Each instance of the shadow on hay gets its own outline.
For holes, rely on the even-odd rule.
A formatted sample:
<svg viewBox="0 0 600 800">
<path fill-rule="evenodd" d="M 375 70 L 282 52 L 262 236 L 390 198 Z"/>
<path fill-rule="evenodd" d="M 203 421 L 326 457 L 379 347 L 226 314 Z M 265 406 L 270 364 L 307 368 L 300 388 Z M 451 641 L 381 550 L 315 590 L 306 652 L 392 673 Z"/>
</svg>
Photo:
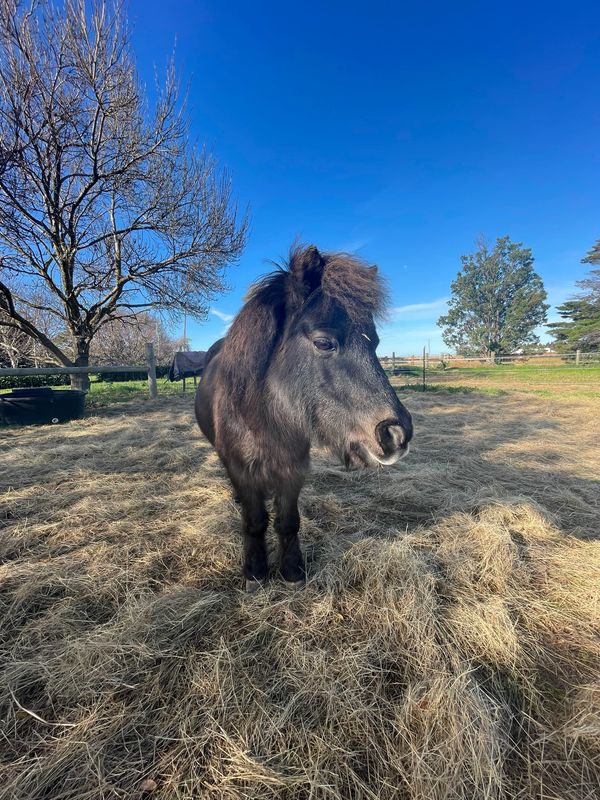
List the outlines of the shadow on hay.
<svg viewBox="0 0 600 800">
<path fill-rule="evenodd" d="M 307 522 L 301 534 L 308 548 L 307 561 L 317 563 L 324 538 L 331 536 L 395 536 L 435 522 L 459 509 L 474 513 L 483 504 L 511 497 L 532 500 L 552 514 L 566 533 L 584 538 L 599 536 L 596 524 L 598 483 L 552 470 L 552 462 L 527 467 L 490 459 L 499 445 L 540 440 L 559 446 L 563 435 L 560 421 L 514 408 L 509 412 L 494 398 L 478 397 L 465 408 L 464 398 L 451 395 L 442 399 L 430 396 L 413 410 L 417 434 L 410 457 L 396 467 L 376 472 L 346 473 L 327 455 L 316 454 L 313 470 L 300 502 Z M 222 525 L 224 537 L 231 539 L 225 528 L 237 518 L 223 467 L 184 417 L 172 419 L 164 428 L 164 409 L 191 410 L 191 402 L 168 400 L 149 410 L 144 403 L 130 404 L 130 410 L 143 412 L 135 417 L 100 408 L 95 416 L 112 424 L 108 431 L 70 427 L 77 435 L 75 443 L 56 435 L 63 432 L 51 429 L 45 433 L 52 446 L 50 457 L 36 470 L 23 471 L 20 454 L 12 465 L 9 449 L 4 462 L 9 474 L 22 487 L 41 488 L 41 507 L 34 508 L 42 525 L 34 541 L 26 535 L 5 538 L 3 558 L 16 558 L 27 549 L 30 557 L 65 556 L 94 544 L 117 546 L 127 534 L 128 523 L 160 522 L 164 546 L 176 539 L 180 521 L 197 519 L 202 526 L 203 506 L 193 490 L 212 484 L 222 487 L 221 504 L 228 511 L 227 524 Z M 117 512 L 103 521 L 88 520 L 88 534 L 76 542 L 56 541 L 66 507 L 82 503 L 87 496 L 116 506 Z M 4 526 L 13 527 L 32 517 L 32 503 L 12 502 L 10 494 L 0 510 Z M 125 498 L 133 484 L 143 489 L 144 499 L 136 508 L 127 504 L 119 518 L 118 508 L 123 498 L 106 496 L 101 477 L 110 478 Z M 31 429 L 13 440 L 35 449 L 40 429 Z M 178 571 L 157 557 L 154 575 L 174 576 Z M 184 481 L 191 492 L 175 503 L 173 480 Z M 139 429 L 133 441 L 119 438 L 129 433 L 133 424 Z M 55 495 L 44 502 L 44 481 Z M 152 435 L 157 424 L 161 435 Z"/>
<path fill-rule="evenodd" d="M 464 411 L 463 399 L 451 395 L 442 402 L 434 402 L 427 407 L 411 408 L 416 432 L 410 457 L 396 467 L 375 474 L 349 475 L 331 464 L 327 458 L 318 458 L 310 482 L 312 494 L 304 499 L 303 514 L 315 522 L 339 531 L 356 529 L 356 518 L 364 518 L 365 532 L 374 536 L 411 530 L 429 525 L 458 510 L 474 513 L 486 503 L 497 503 L 510 498 L 531 501 L 551 515 L 566 534 L 582 538 L 597 538 L 600 534 L 597 523 L 599 482 L 570 474 L 568 470 L 557 471 L 564 432 L 562 423 L 534 413 L 515 410 L 498 418 L 498 403 L 494 398 L 480 397 Z M 523 443 L 523 450 L 512 457 L 527 456 L 528 444 L 546 442 L 545 453 L 531 456 L 538 462 L 527 466 L 511 462 L 510 454 L 498 457 L 497 447 Z M 361 511 L 368 507 L 368 520 Z"/>
<path fill-rule="evenodd" d="M 478 653 L 479 632 L 454 614 L 493 613 L 503 601 L 499 557 L 506 558 L 518 589 L 537 558 L 563 554 L 564 535 L 592 535 L 596 485 L 565 470 L 552 473 L 552 458 L 523 468 L 500 445 L 561 441 L 559 421 L 513 408 L 499 419 L 496 400 L 477 398 L 472 404 L 455 397 L 413 404 L 417 428 L 414 452 L 400 467 L 373 474 L 346 474 L 319 453 L 303 498 L 305 518 L 303 540 L 312 559 L 308 589 L 295 595 L 274 582 L 267 596 L 246 596 L 241 590 L 234 556 L 238 546 L 231 522 L 237 513 L 221 467 L 198 437 L 186 438 L 185 418 L 163 421 L 158 413 L 134 418 L 106 415 L 114 430 L 71 428 L 81 441 L 79 463 L 70 458 L 55 430 L 48 432 L 48 460 L 24 493 L 16 482 L 4 505 L 15 515 L 2 520 L 16 550 L 0 585 L 2 671 L 0 676 L 6 785 L 14 798 L 137 797 L 141 780 L 152 776 L 161 796 L 266 797 L 311 797 L 310 769 L 323 784 L 336 781 L 328 797 L 374 796 L 343 782 L 353 779 L 386 797 L 534 797 L 519 781 L 533 762 L 533 780 L 551 780 L 555 796 L 590 799 L 597 785 L 579 751 L 565 759 L 553 720 L 567 719 L 568 692 L 563 664 L 575 663 L 577 682 L 591 680 L 593 661 L 572 656 L 584 647 L 585 619 L 560 627 L 563 607 L 534 641 L 520 672 L 502 650 Z M 549 511 L 560 527 L 548 526 L 543 539 L 528 542 L 514 524 L 521 503 Z M 486 743 L 464 760 L 465 786 L 452 787 L 452 759 L 462 755 L 447 734 L 445 710 L 451 703 L 465 745 Z M 528 623 L 527 591 L 508 609 L 504 635 Z M 139 426 L 142 443 L 113 454 L 114 433 L 124 433 Z M 503 793 L 484 779 L 470 786 L 482 756 L 503 784 Z M 499 516 L 490 540 L 476 538 L 477 521 L 493 515 L 497 505 Z M 550 697 L 542 711 L 531 709 L 530 679 Z M 114 505 L 114 514 L 84 504 L 93 485 L 97 502 Z M 17 707 L 15 700 L 51 724 L 44 725 Z M 52 483 L 53 456 L 60 462 L 60 481 Z M 429 785 L 413 755 L 423 753 Z M 441 699 L 437 712 L 432 707 L 435 685 Z M 466 640 L 460 646 L 449 636 L 452 629 Z M 452 574 L 470 560 L 472 572 Z M 16 459 L 8 465 L 10 475 L 18 476 Z M 500 628 L 492 617 L 492 640 Z M 419 795 L 419 774 L 426 790 Z"/>
<path fill-rule="evenodd" d="M 3 561 L 27 559 L 28 575 L 37 571 L 42 584 L 40 598 L 29 597 L 28 614 L 36 616 L 64 596 L 64 576 L 72 573 L 70 559 L 77 558 L 76 570 L 93 574 L 99 558 L 132 565 L 123 592 L 137 585 L 157 593 L 180 583 L 218 591 L 239 589 L 234 552 L 238 537 L 232 531 L 240 511 L 234 505 L 223 468 L 197 435 L 189 440 L 186 419 L 173 419 L 155 443 L 150 422 L 162 423 L 161 408 L 135 419 L 101 409 L 97 417 L 116 423 L 110 431 L 71 429 L 77 432 L 78 457 L 70 458 L 67 440 L 36 476 L 26 476 L 32 489 L 40 479 L 49 481 L 48 495 L 38 498 L 35 491 L 26 503 L 7 497 L 0 512 L 6 533 L 0 551 Z M 347 473 L 317 453 L 312 474 L 302 497 L 302 511 L 306 521 L 301 532 L 311 578 L 318 577 L 332 556 L 329 539 L 335 539 L 335 557 L 342 557 L 365 537 L 393 540 L 432 525 L 460 511 L 475 515 L 492 503 L 528 500 L 550 514 L 565 534 L 586 539 L 597 537 L 597 483 L 563 473 L 552 475 L 547 467 L 516 467 L 507 460 L 489 460 L 499 444 L 525 442 L 533 438 L 555 443 L 561 440 L 561 422 L 517 409 L 499 419 L 496 399 L 479 397 L 465 409 L 463 399 L 454 396 L 413 409 L 417 434 L 411 456 L 398 467 L 375 473 Z M 79 535 L 60 535 L 66 512 L 91 498 L 98 505 L 114 505 L 115 513 L 104 516 L 82 511 Z M 213 503 L 221 517 L 208 532 L 204 524 L 204 497 L 196 494 L 203 484 L 220 486 L 222 491 Z M 134 424 L 142 430 L 136 445 L 119 450 L 118 438 Z M 144 502 L 128 503 L 128 492 L 138 480 L 144 495 Z M 123 495 L 115 497 L 105 491 L 104 477 L 112 479 Z M 274 536 L 269 532 L 269 560 L 272 566 L 276 557 Z M 173 479 L 185 484 L 175 504 Z M 7 580 L 2 587 L 5 594 L 15 591 L 15 582 Z M 183 521 L 191 528 L 184 539 L 179 535 Z M 25 442 L 35 447 L 36 436 L 30 430 Z M 198 541 L 194 543 L 194 519 L 198 519 Z M 54 428 L 47 433 L 51 443 L 58 432 Z M 79 485 L 85 472 L 91 483 Z M 27 577 L 19 572 L 16 583 Z M 100 609 L 95 617 L 105 618 Z"/>
<path fill-rule="evenodd" d="M 600 481 L 587 478 L 573 472 L 572 462 L 579 459 L 578 442 L 591 453 L 591 441 L 584 425 L 573 420 L 573 431 L 565 430 L 565 420 L 553 419 L 517 406 L 510 414 L 493 398 L 479 398 L 468 406 L 468 422 L 458 397 L 449 396 L 441 403 L 434 402 L 418 416 L 424 427 L 420 439 L 417 457 L 428 463 L 447 463 L 447 469 L 441 481 L 441 492 L 432 487 L 430 494 L 436 510 L 435 519 L 448 508 L 476 512 L 480 504 L 514 498 L 532 502 L 550 514 L 565 533 L 584 539 L 599 538 L 598 521 Z M 427 419 L 441 414 L 449 434 L 427 429 Z M 440 498 L 444 499 L 448 489 L 452 496 L 449 503 L 439 503 Z M 460 445 L 452 452 L 458 437 Z M 522 445 L 515 450 L 511 445 Z M 519 460 L 528 461 L 525 466 Z"/>
</svg>

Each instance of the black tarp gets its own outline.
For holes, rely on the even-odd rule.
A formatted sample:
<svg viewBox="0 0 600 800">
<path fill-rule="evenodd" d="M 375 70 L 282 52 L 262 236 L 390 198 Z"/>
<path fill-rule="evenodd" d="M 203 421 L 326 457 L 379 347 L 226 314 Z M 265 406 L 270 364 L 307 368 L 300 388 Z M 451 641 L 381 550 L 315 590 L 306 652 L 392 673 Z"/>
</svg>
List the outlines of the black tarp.
<svg viewBox="0 0 600 800">
<path fill-rule="evenodd" d="M 176 381 L 190 377 L 201 376 L 205 365 L 206 357 L 206 351 L 182 351 L 175 353 L 169 372 L 169 381 Z"/>
</svg>

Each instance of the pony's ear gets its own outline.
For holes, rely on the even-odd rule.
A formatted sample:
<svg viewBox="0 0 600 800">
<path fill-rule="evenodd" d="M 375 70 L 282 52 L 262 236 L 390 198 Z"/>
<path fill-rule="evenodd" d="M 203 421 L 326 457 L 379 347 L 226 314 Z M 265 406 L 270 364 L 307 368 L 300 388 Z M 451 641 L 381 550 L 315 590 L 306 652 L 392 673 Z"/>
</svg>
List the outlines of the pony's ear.
<svg viewBox="0 0 600 800">
<path fill-rule="evenodd" d="M 292 276 L 292 281 L 294 293 L 301 301 L 305 299 L 316 289 L 321 285 L 325 260 L 318 250 L 313 244 L 305 248 L 295 250 L 292 254 L 290 260 L 290 272 Z"/>
</svg>

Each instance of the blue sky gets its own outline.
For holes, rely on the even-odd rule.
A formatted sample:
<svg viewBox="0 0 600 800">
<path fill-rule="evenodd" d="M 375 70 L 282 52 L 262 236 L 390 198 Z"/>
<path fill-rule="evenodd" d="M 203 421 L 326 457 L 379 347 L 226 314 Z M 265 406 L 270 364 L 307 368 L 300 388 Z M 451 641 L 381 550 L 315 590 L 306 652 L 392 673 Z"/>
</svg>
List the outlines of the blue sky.
<svg viewBox="0 0 600 800">
<path fill-rule="evenodd" d="M 176 62 L 183 81 L 188 82 L 192 137 L 208 146 L 230 172 L 240 207 L 250 207 L 250 239 L 240 263 L 228 271 L 229 292 L 217 298 L 207 321 L 188 325 L 192 349 L 204 349 L 220 336 L 239 307 L 249 283 L 269 269 L 265 261 L 284 255 L 296 237 L 326 249 L 348 249 L 379 265 L 392 288 L 392 313 L 380 330 L 380 354 L 417 352 L 430 341 L 431 353 L 445 348 L 436 324 L 460 265 L 459 256 L 474 249 L 474 240 L 482 234 L 491 240 L 506 234 L 532 248 L 552 305 L 562 302 L 588 268 L 579 261 L 600 235 L 600 2 L 546 3 L 400 2 L 219 2 L 131 0 L 129 6 L 132 41 L 142 79 L 152 85 L 154 69 L 162 70 L 176 41 Z"/>
</svg>

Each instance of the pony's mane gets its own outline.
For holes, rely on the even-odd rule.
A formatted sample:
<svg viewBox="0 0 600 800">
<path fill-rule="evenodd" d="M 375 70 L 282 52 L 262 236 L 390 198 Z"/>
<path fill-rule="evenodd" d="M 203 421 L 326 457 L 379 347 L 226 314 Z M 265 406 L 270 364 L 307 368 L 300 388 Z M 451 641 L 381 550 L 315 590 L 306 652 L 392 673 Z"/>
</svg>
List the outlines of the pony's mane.
<svg viewBox="0 0 600 800">
<path fill-rule="evenodd" d="M 223 343 L 220 355 L 222 365 L 240 385 L 246 383 L 246 379 L 256 380 L 264 375 L 275 345 L 284 328 L 287 315 L 299 309 L 313 291 L 321 289 L 325 299 L 334 300 L 344 308 L 351 322 L 360 323 L 370 315 L 377 318 L 382 316 L 386 307 L 387 291 L 377 269 L 356 256 L 344 252 L 320 253 L 315 249 L 298 244 L 291 248 L 288 260 L 275 265 L 277 269 L 261 278 L 252 285 L 245 299 L 245 304 L 235 319 Z M 313 252 L 317 261 L 309 271 L 306 267 L 306 262 Z"/>
</svg>

